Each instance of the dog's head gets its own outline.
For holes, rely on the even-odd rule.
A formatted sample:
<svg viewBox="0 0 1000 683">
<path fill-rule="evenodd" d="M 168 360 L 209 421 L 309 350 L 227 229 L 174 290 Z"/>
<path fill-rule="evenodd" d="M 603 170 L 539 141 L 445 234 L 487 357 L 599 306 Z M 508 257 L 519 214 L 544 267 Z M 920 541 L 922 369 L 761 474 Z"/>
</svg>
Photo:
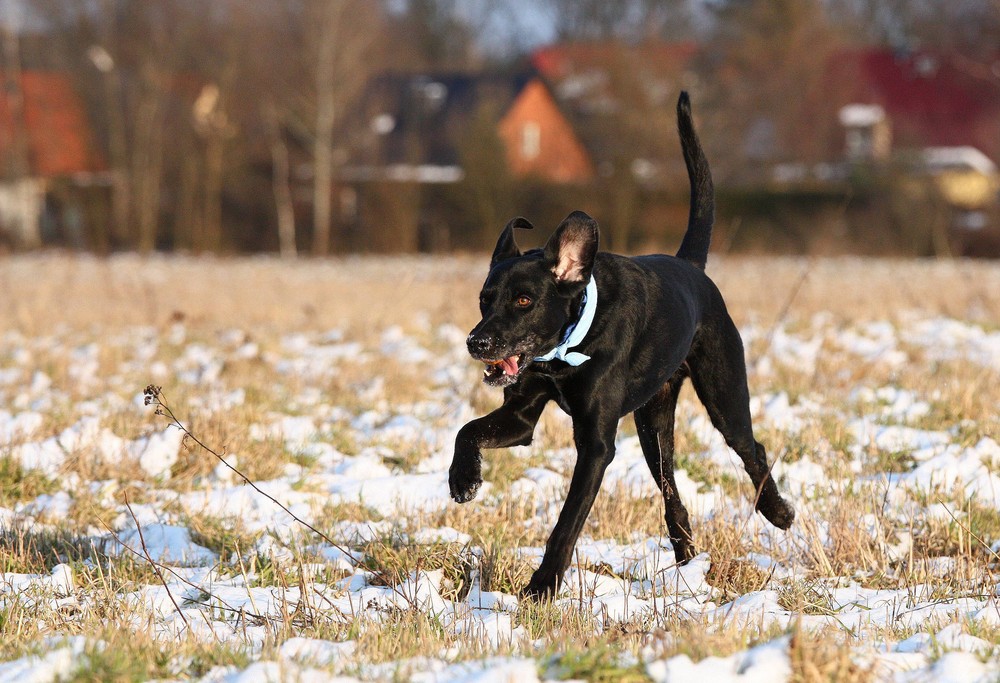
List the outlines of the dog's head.
<svg viewBox="0 0 1000 683">
<path fill-rule="evenodd" d="M 558 345 L 567 326 L 576 320 L 584 290 L 591 277 L 598 246 L 599 232 L 597 223 L 585 213 L 577 211 L 569 215 L 559 226 L 543 248 L 521 253 L 514 239 L 514 228 L 533 229 L 531 223 L 520 217 L 512 219 L 501 233 L 491 260 L 490 271 L 480 294 L 481 322 L 468 334 L 467 345 L 472 357 L 485 363 L 484 382 L 494 386 L 507 386 L 516 382 L 535 357 L 543 355 Z"/>
</svg>

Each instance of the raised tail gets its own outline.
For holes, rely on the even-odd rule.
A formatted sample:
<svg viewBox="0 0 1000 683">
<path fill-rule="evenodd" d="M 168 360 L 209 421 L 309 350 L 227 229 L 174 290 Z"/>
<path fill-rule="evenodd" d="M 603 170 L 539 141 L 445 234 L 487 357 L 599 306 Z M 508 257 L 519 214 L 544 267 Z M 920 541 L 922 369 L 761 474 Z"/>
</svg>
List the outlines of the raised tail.
<svg viewBox="0 0 1000 683">
<path fill-rule="evenodd" d="M 714 189 L 708 162 L 703 151 L 694 128 L 689 97 L 686 91 L 682 91 L 677 104 L 678 129 L 690 183 L 690 203 L 688 227 L 676 256 L 705 269 L 711 238 L 711 232 L 714 221 Z"/>
</svg>

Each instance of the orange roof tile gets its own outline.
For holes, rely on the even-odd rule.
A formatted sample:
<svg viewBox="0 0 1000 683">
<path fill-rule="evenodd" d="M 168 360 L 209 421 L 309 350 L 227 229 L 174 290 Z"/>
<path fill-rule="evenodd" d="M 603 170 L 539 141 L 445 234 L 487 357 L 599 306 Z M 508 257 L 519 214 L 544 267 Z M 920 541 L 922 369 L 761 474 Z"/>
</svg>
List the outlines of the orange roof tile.
<svg viewBox="0 0 1000 683">
<path fill-rule="evenodd" d="M 106 165 L 95 147 L 92 133 L 81 100 L 75 92 L 67 75 L 53 72 L 27 71 L 21 75 L 21 88 L 24 100 L 24 122 L 27 138 L 29 172 L 35 176 L 50 177 L 106 170 Z M 14 126 L 7 98 L 0 96 L 0 162 L 7 168 L 9 155 L 13 154 Z"/>
</svg>

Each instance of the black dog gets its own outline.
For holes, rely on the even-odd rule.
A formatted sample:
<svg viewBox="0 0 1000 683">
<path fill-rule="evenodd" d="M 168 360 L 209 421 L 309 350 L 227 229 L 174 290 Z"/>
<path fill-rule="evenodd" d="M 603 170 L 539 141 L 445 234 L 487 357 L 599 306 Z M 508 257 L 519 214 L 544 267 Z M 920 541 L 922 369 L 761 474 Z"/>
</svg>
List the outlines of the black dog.
<svg viewBox="0 0 1000 683">
<path fill-rule="evenodd" d="M 689 376 L 713 423 L 739 455 L 757 491 L 755 506 L 774 526 L 787 530 L 794 518 L 793 508 L 781 497 L 770 474 L 764 447 L 753 438 L 742 341 L 717 288 L 704 272 L 715 212 L 711 173 L 693 127 L 688 95 L 682 92 L 677 107 L 679 133 L 691 187 L 690 221 L 677 256 L 653 255 L 630 258 L 598 251 L 598 224 L 583 212 L 570 213 L 543 247 L 521 254 L 514 241 L 513 228 L 533 228 L 523 217 L 511 220 L 500 235 L 480 297 L 482 320 L 466 339 L 470 355 L 486 364 L 484 382 L 505 388 L 503 406 L 465 425 L 458 434 L 449 479 L 451 496 L 461 504 L 474 498 L 481 484 L 481 449 L 529 444 L 543 408 L 551 399 L 571 416 L 578 458 L 564 507 L 548 541 L 543 559 L 523 593 L 532 597 L 554 595 L 571 560 L 572 551 L 597 494 L 605 470 L 613 458 L 619 419 L 633 411 L 644 457 L 665 498 L 665 517 L 676 559 L 682 563 L 693 557 L 689 516 L 678 495 L 673 474 L 673 425 L 678 391 Z"/>
</svg>

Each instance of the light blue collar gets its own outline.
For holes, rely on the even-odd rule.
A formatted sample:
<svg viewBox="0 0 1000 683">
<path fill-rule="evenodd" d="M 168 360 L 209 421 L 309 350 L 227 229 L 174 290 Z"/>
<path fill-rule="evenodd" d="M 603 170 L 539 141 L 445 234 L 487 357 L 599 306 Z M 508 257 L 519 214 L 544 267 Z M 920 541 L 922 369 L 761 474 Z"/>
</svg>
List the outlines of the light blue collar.
<svg viewBox="0 0 1000 683">
<path fill-rule="evenodd" d="M 578 366 L 591 358 L 583 353 L 568 351 L 572 348 L 580 344 L 586 336 L 592 324 L 596 311 L 598 296 L 596 281 L 592 275 L 585 289 L 580 316 L 576 323 L 570 326 L 560 344 L 551 351 L 542 356 L 535 357 L 534 361 L 549 361 L 555 359 L 562 360 L 573 366 Z"/>
</svg>

